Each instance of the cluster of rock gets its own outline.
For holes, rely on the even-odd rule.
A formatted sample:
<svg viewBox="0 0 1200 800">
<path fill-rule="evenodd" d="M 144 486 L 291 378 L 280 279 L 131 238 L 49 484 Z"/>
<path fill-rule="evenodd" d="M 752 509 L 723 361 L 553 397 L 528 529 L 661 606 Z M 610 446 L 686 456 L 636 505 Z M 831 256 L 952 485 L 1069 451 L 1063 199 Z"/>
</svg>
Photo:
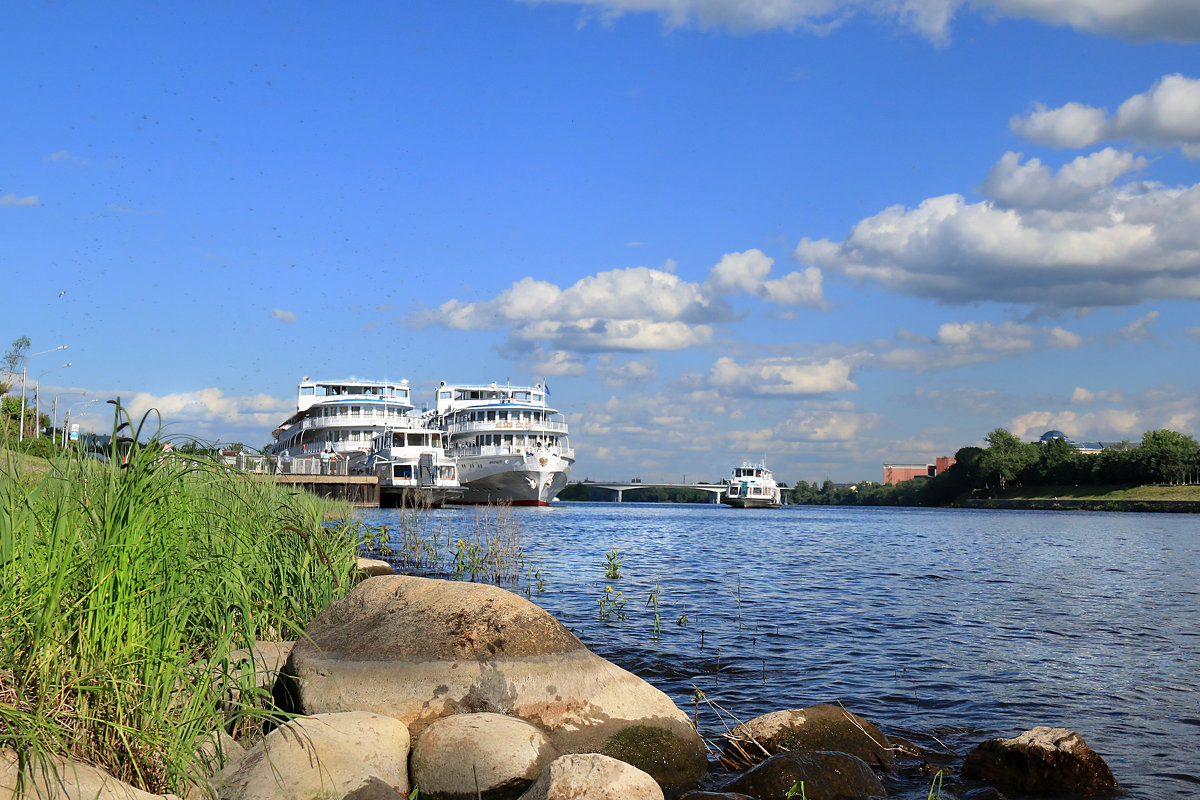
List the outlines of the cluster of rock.
<svg viewBox="0 0 1200 800">
<path fill-rule="evenodd" d="M 246 750 L 222 732 L 213 733 L 200 747 L 191 800 L 399 800 L 415 789 L 420 800 L 623 800 L 783 799 L 802 781 L 807 800 L 835 800 L 886 796 L 884 777 L 894 768 L 897 749 L 876 726 L 836 705 L 767 714 L 733 729 L 718 760 L 742 771 L 715 791 L 695 789 L 708 774 L 708 750 L 687 716 L 663 692 L 594 654 L 549 614 L 523 598 L 493 586 L 390 575 L 384 566 L 318 615 L 295 646 L 262 644 L 246 657 L 282 711 L 297 715 Z M 1104 763 L 1071 732 L 1038 728 L 1022 738 L 985 743 L 967 759 L 963 773 L 1024 793 L 1062 793 L 1064 776 L 1091 790 L 1115 785 Z M 62 763 L 25 782 L 28 796 L 98 800 L 147 800 L 151 797 L 90 768 Z M 0 760 L 0 791 L 15 785 L 16 763 L 11 756 Z M 1024 762 L 1011 754 L 1014 748 L 1035 754 Z"/>
</svg>

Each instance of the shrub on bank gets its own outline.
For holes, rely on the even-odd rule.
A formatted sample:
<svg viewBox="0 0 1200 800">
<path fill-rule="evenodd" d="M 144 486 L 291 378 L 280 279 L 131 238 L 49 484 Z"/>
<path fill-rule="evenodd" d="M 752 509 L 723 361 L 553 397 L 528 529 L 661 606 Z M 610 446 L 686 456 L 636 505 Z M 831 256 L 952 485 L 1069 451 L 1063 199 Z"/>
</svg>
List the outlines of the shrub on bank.
<svg viewBox="0 0 1200 800">
<path fill-rule="evenodd" d="M 261 639 L 293 637 L 317 611 L 349 590 L 357 541 L 346 526 L 322 524 L 327 504 L 203 461 L 164 454 L 157 446 L 145 446 L 123 410 L 117 405 L 108 464 L 75 449 L 51 460 L 45 473 L 19 470 L 14 459 L 0 453 L 0 718 L 0 747 L 14 750 L 23 763 L 35 766 L 44 755 L 64 754 L 102 768 L 122 780 L 154 792 L 182 791 L 195 737 L 219 727 L 246 728 L 263 716 L 269 699 L 227 666 L 231 652 Z"/>
</svg>

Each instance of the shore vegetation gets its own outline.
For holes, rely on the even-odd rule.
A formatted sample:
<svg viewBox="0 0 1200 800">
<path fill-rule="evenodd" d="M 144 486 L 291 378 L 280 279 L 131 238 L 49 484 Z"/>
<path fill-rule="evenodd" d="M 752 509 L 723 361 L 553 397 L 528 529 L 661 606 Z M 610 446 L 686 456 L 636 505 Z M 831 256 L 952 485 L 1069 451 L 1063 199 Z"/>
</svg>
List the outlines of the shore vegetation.
<svg viewBox="0 0 1200 800">
<path fill-rule="evenodd" d="M 350 590 L 357 542 L 352 526 L 330 521 L 330 502 L 265 483 L 202 458 L 164 453 L 149 428 L 150 414 L 136 423 L 115 403 L 112 442 L 100 456 L 75 447 L 47 460 L 0 449 L 0 748 L 15 753 L 23 772 L 47 771 L 59 756 L 90 764 L 149 792 L 184 792 L 197 738 L 222 727 L 237 734 L 257 729 L 269 710 L 269 698 L 253 686 L 253 673 L 230 664 L 237 650 L 253 648 L 257 640 L 295 638 L 320 608 Z"/>
</svg>

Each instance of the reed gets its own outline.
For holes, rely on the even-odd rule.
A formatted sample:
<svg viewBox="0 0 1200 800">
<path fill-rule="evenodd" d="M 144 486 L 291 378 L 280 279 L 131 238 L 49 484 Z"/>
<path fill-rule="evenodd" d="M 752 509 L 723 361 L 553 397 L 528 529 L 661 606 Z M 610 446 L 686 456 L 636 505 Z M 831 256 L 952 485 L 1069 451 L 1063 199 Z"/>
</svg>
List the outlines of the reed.
<svg viewBox="0 0 1200 800">
<path fill-rule="evenodd" d="M 323 522 L 329 505 L 302 493 L 292 493 L 204 460 L 164 454 L 157 444 L 145 445 L 150 414 L 136 425 L 117 403 L 108 464 L 99 463 L 80 450 L 68 451 L 40 475 L 19 470 L 10 459 L 0 462 L 0 747 L 14 750 L 23 770 L 47 769 L 52 756 L 66 756 L 97 766 L 146 791 L 184 793 L 195 737 L 223 726 L 235 732 L 251 732 L 268 713 L 269 698 L 253 687 L 253 676 L 229 667 L 232 651 L 263 639 L 295 638 L 315 613 L 350 588 L 357 541 L 348 526 Z"/>
<path fill-rule="evenodd" d="M 396 524 L 372 527 L 357 522 L 368 550 L 388 560 L 402 574 L 447 577 L 458 580 L 482 581 L 505 585 L 519 584 L 526 561 L 521 549 L 522 528 L 510 505 L 475 506 L 470 512 L 434 514 L 428 506 L 406 505 L 399 509 Z M 530 568 L 529 579 L 539 592 L 545 589 L 545 580 L 540 570 Z"/>
</svg>

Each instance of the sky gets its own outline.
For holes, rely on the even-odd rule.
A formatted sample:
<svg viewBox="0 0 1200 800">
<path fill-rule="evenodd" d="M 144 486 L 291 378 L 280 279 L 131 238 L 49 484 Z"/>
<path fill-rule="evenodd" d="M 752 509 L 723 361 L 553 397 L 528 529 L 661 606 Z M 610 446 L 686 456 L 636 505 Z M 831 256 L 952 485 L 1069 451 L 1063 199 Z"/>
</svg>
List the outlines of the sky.
<svg viewBox="0 0 1200 800">
<path fill-rule="evenodd" d="M 88 430 L 109 431 L 116 396 L 137 416 L 156 408 L 168 434 L 261 447 L 292 409 L 300 379 L 408 379 L 418 406 L 432 404 L 436 383 L 544 383 L 570 425 L 577 480 L 716 481 L 744 460 L 765 460 L 783 482 L 882 480 L 882 463 L 927 463 L 1004 427 L 1028 441 L 1053 428 L 1079 440 L 1130 441 L 1157 427 L 1200 435 L 1200 5 L 1192 0 L 370 0 L 355 2 L 66 3 L 19 0 L 0 11 L 0 265 L 6 278 L 0 345 L 29 336 L 28 385 Z"/>
</svg>

